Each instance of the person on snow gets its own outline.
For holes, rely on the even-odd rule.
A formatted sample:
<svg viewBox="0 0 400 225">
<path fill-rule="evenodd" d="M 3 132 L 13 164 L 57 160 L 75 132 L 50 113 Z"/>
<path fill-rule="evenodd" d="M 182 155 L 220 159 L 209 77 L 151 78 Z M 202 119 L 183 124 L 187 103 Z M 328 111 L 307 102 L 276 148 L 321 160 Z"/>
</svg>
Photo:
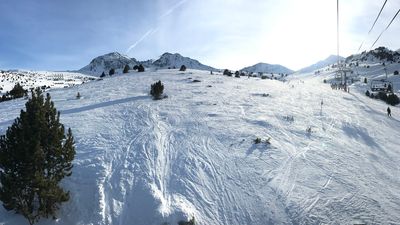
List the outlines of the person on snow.
<svg viewBox="0 0 400 225">
<path fill-rule="evenodd" d="M 387 109 L 388 117 L 391 117 L 391 110 L 389 106 Z"/>
</svg>

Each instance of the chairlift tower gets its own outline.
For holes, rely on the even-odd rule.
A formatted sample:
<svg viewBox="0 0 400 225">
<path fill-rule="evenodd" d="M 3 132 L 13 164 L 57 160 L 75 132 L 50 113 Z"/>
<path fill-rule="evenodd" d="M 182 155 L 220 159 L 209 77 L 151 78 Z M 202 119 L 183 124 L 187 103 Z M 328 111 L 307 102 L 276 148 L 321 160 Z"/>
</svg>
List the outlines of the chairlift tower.
<svg viewBox="0 0 400 225">
<path fill-rule="evenodd" d="M 343 84 L 343 73 L 340 62 L 339 53 L 340 46 L 339 39 L 339 0 L 337 0 L 337 67 L 335 79 L 340 79 L 342 84 Z"/>
<path fill-rule="evenodd" d="M 385 76 L 386 74 L 386 80 L 388 80 L 388 75 L 386 66 L 384 66 Z"/>
</svg>

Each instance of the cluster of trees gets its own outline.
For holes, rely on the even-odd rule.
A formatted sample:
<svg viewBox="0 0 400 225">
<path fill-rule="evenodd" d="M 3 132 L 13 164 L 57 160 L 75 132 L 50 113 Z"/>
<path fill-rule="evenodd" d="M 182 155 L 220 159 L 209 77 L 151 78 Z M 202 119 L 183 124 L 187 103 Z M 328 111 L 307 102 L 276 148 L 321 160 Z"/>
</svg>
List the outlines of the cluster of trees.
<svg viewBox="0 0 400 225">
<path fill-rule="evenodd" d="M 144 66 L 141 63 L 140 65 L 136 65 L 132 68 L 133 70 L 137 70 L 139 72 L 144 72 L 145 70 Z M 130 66 L 129 65 L 125 65 L 124 69 L 123 67 L 123 72 L 124 74 L 129 72 L 129 70 L 131 70 Z M 110 77 L 111 76 L 114 75 L 116 72 L 114 68 L 111 68 L 108 73 Z M 102 78 L 106 76 L 105 72 L 103 71 L 101 75 L 100 74 L 100 78 Z"/>
<path fill-rule="evenodd" d="M 232 72 L 230 70 L 226 69 L 223 71 L 223 75 L 230 76 L 232 76 Z"/>
<path fill-rule="evenodd" d="M 13 89 L 8 92 L 7 92 L 0 98 L 0 102 L 6 101 L 27 96 L 27 90 L 25 90 L 18 82 L 13 88 Z"/>
<path fill-rule="evenodd" d="M 56 109 L 48 93 L 45 99 L 40 88 L 31 91 L 31 97 L 25 104 L 27 110 L 21 110 L 20 115 L 7 130 L 5 135 L 0 135 L 0 200 L 6 210 L 12 210 L 19 214 L 23 215 L 31 225 L 38 221 L 41 217 L 50 218 L 55 218 L 56 212 L 59 208 L 61 203 L 69 200 L 69 192 L 64 190 L 58 185 L 64 177 L 72 175 L 72 164 L 75 154 L 74 141 L 71 129 L 65 133 L 64 125 L 60 123 L 60 114 Z"/>
<path fill-rule="evenodd" d="M 136 71 L 137 70 L 139 72 L 144 72 L 145 70 L 144 66 L 141 64 L 140 65 L 136 65 L 132 68 Z"/>
<path fill-rule="evenodd" d="M 137 71 L 140 72 L 144 72 L 145 70 L 144 66 L 141 64 L 138 66 L 137 67 Z"/>
</svg>

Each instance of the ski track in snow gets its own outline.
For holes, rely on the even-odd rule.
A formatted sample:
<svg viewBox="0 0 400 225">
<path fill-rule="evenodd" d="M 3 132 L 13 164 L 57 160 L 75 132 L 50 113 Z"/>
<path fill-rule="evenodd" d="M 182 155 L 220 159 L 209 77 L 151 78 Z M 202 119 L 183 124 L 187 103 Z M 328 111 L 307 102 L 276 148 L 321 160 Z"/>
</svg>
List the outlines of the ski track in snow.
<svg viewBox="0 0 400 225">
<path fill-rule="evenodd" d="M 400 153 L 397 147 L 400 143 L 399 119 L 387 118 L 385 114 L 386 105 L 382 102 L 370 99 L 357 92 L 349 93 L 333 90 L 321 81 L 330 73 L 319 76 L 308 75 L 294 76 L 287 82 L 243 77 L 239 79 L 192 70 L 182 73 L 175 70 L 160 71 L 121 75 L 65 90 L 54 90 L 50 92 L 56 106 L 62 113 L 62 121 L 67 127 L 71 127 L 76 140 L 77 153 L 72 176 L 63 181 L 64 187 L 71 191 L 71 200 L 62 206 L 57 224 L 94 224 L 98 225 L 147 224 L 175 224 L 180 220 L 194 216 L 198 224 L 347 224 L 360 219 L 368 224 L 395 224 L 400 220 L 399 167 Z M 25 103 L 22 99 L 1 103 L 0 130 L 3 134 Z M 155 102 L 147 95 L 150 84 L 162 79 L 169 98 Z M 25 222 L 23 218 L 0 208 L 0 224 L 20 224 Z M 264 139 L 271 137 L 271 145 L 264 144 L 254 145 L 253 140 L 257 137 Z M 52 220 L 43 219 L 37 224 L 55 224 Z M 393 115 L 400 115 L 399 107 L 392 107 Z M 84 97 L 79 100 L 73 99 L 77 91 Z M 201 83 L 191 83 L 192 79 L 200 79 Z M 287 120 L 285 116 L 293 116 L 293 121 Z M 311 133 L 306 132 L 307 127 L 313 128 Z M 321 99 L 324 103 L 321 110 Z"/>
</svg>

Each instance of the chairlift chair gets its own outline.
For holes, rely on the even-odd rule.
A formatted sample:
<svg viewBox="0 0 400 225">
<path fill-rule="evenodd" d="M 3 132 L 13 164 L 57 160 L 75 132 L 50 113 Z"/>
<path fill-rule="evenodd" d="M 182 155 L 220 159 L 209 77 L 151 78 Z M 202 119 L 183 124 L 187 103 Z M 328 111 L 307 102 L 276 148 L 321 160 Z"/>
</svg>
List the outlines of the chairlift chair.
<svg viewBox="0 0 400 225">
<path fill-rule="evenodd" d="M 389 84 L 390 86 L 393 91 L 393 83 L 390 81 L 383 79 L 379 79 L 381 80 L 372 80 L 370 84 L 370 87 L 371 91 L 376 92 L 384 92 L 386 93 L 392 91 L 390 90 L 389 89 Z"/>
</svg>

